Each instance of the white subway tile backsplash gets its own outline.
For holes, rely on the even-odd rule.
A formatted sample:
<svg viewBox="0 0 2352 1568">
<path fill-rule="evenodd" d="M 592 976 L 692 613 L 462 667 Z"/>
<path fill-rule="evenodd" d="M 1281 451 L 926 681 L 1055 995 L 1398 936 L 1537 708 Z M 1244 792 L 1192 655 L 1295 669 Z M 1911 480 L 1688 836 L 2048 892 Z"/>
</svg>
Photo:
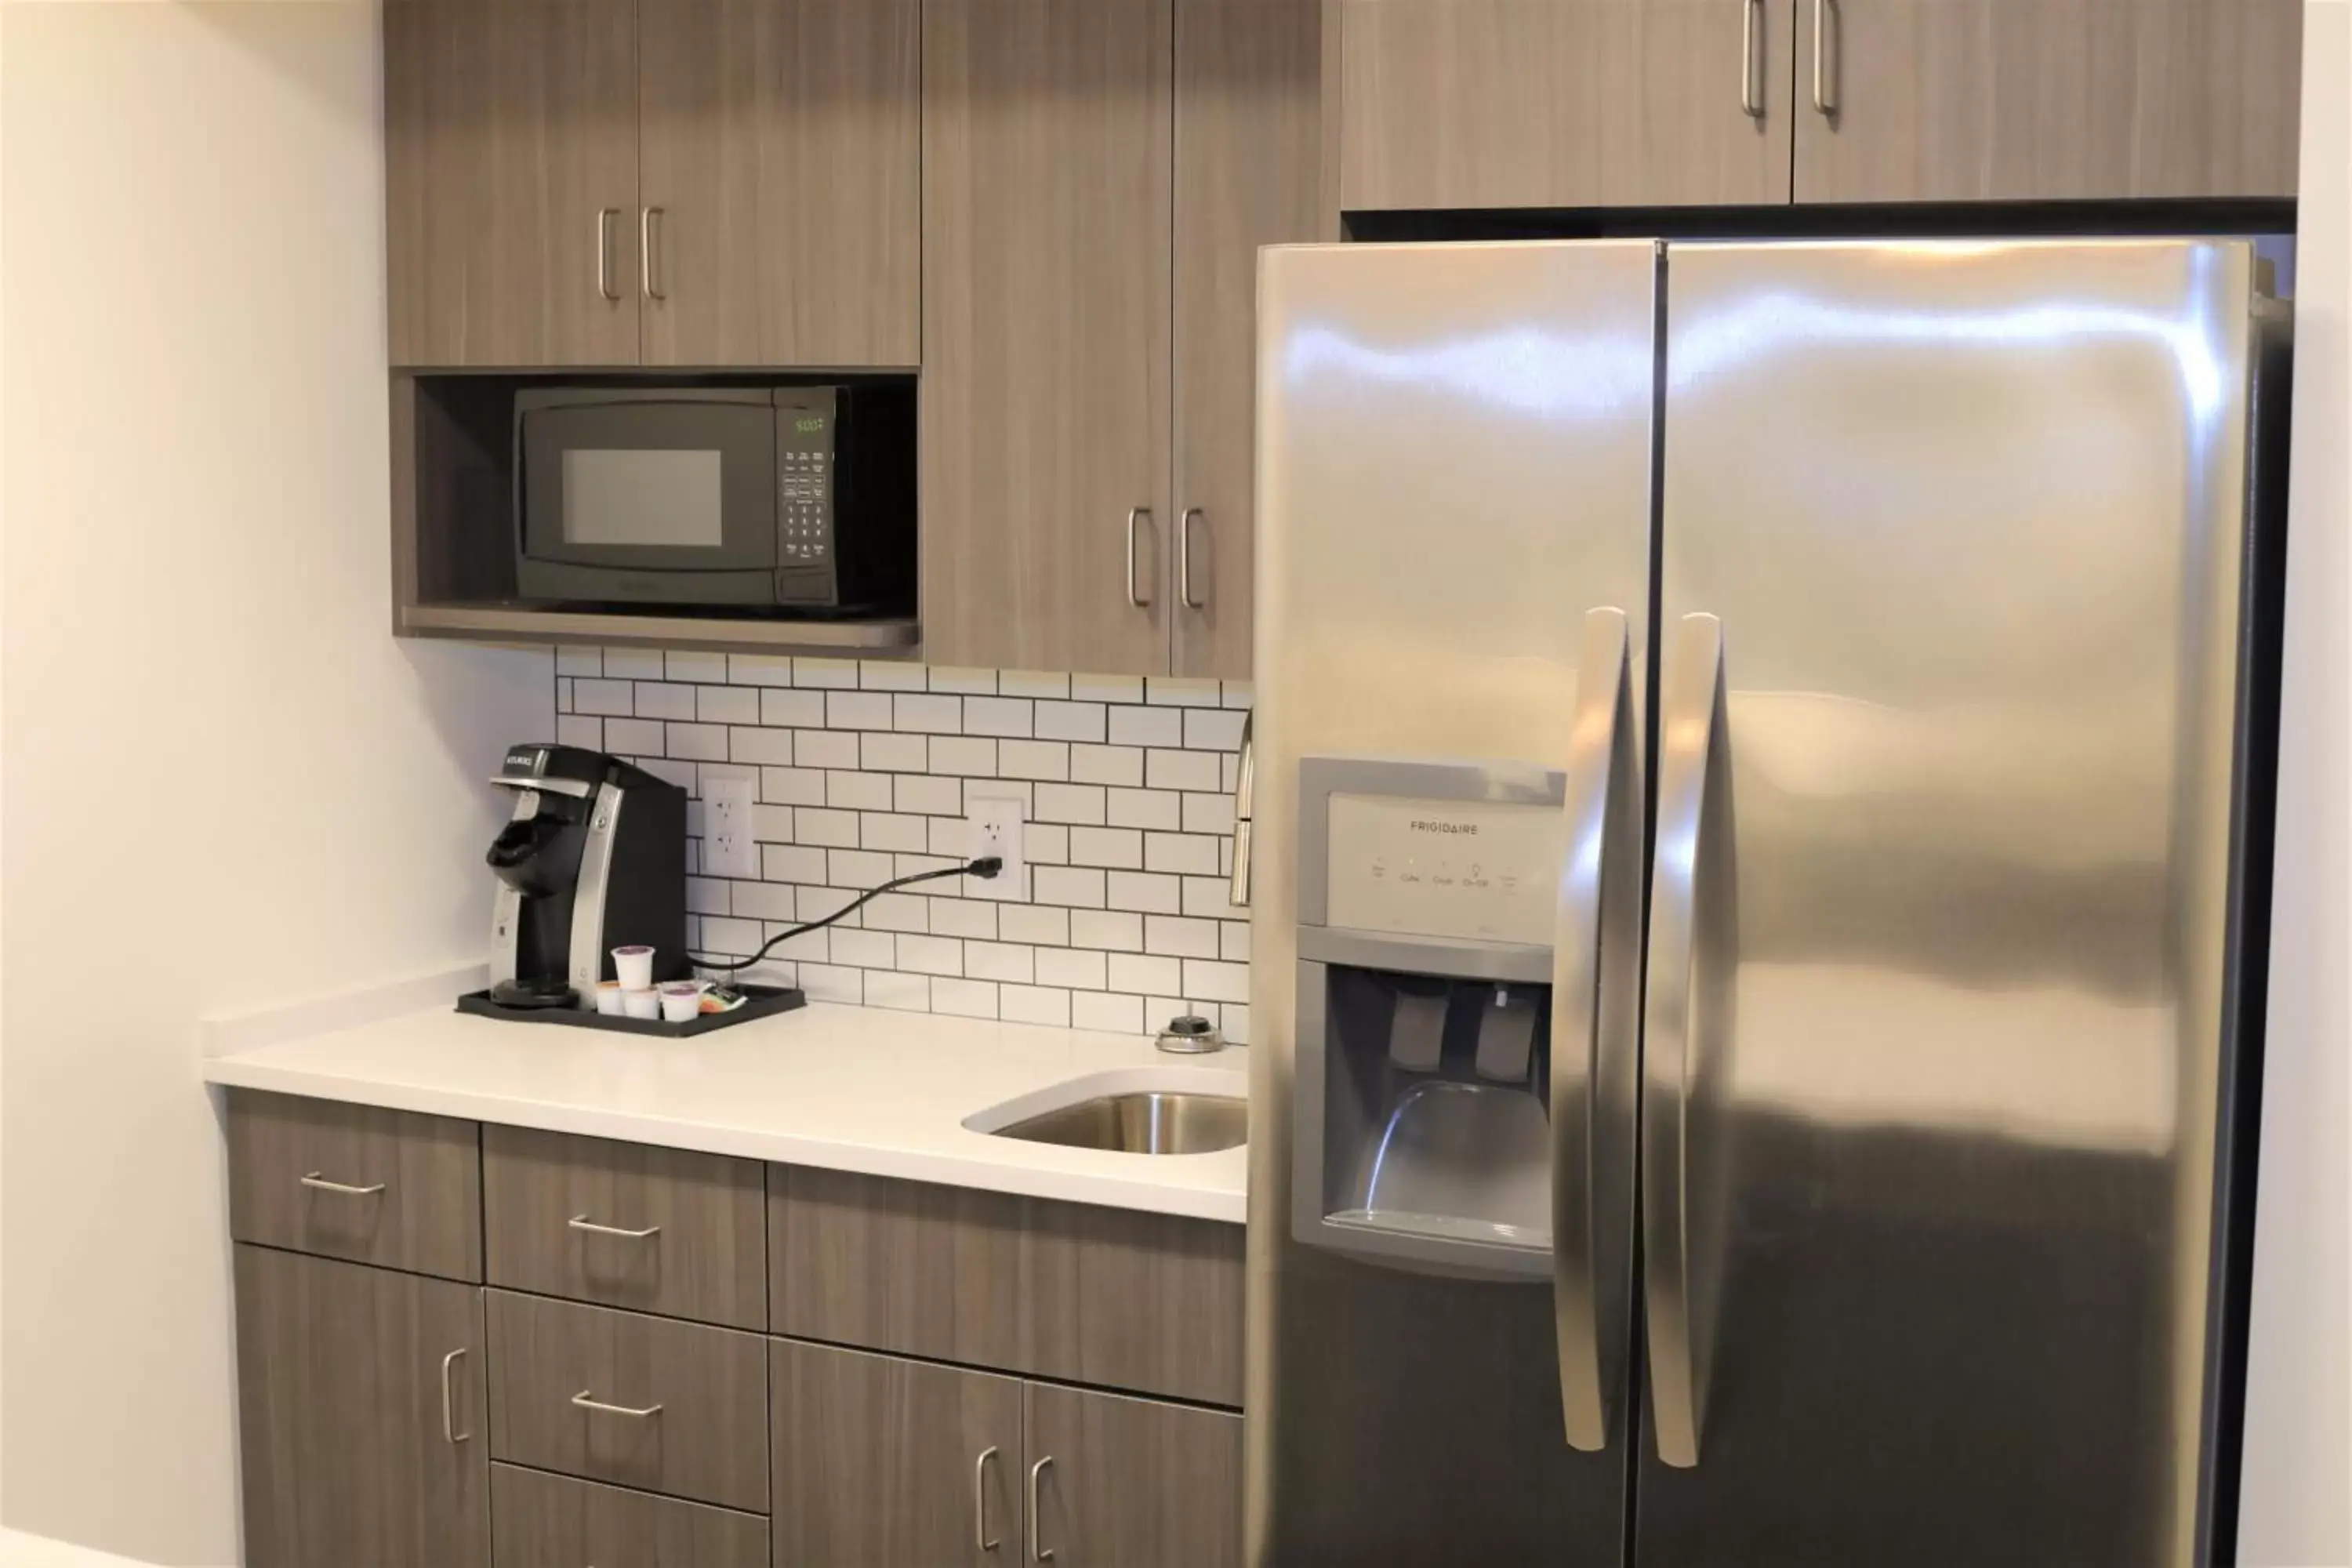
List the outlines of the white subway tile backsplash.
<svg viewBox="0 0 2352 1568">
<path fill-rule="evenodd" d="M 803 768 L 856 769 L 859 758 L 859 737 L 854 732 L 822 730 L 794 730 L 794 762 Z"/>
<path fill-rule="evenodd" d="M 1075 782 L 1125 787 L 1139 786 L 1143 780 L 1143 751 L 1134 747 L 1075 744 L 1071 747 L 1071 779 Z"/>
<path fill-rule="evenodd" d="M 825 721 L 824 694 L 815 690 L 771 689 L 759 691 L 760 722 L 773 727 L 822 728 Z"/>
<path fill-rule="evenodd" d="M 1146 784 L 1150 788 L 1177 791 L 1217 792 L 1221 787 L 1218 754 L 1193 751 L 1153 749 L 1146 753 Z"/>
<path fill-rule="evenodd" d="M 914 872 L 952 868 L 971 852 L 966 814 L 980 798 L 1013 799 L 1024 809 L 1027 884 L 950 879 L 873 898 L 828 929 L 791 938 L 756 975 L 799 983 L 814 999 L 1140 1033 L 1189 1008 L 1223 1024 L 1230 1039 L 1247 1038 L 1248 913 L 1231 907 L 1227 884 L 1237 747 L 1252 693 L 1244 683 L 950 668 L 890 662 L 570 648 L 557 656 L 558 738 L 625 754 L 692 790 L 720 773 L 758 777 L 752 831 L 762 853 L 757 879 L 700 876 L 699 837 L 688 838 L 690 936 L 700 952 L 741 957 L 793 925 L 839 914 L 865 890 Z M 695 804 L 688 833 L 702 831 Z"/>
<path fill-rule="evenodd" d="M 603 672 L 606 677 L 633 680 L 662 680 L 666 674 L 664 655 L 659 650 L 606 647 L 603 656 Z"/>
</svg>

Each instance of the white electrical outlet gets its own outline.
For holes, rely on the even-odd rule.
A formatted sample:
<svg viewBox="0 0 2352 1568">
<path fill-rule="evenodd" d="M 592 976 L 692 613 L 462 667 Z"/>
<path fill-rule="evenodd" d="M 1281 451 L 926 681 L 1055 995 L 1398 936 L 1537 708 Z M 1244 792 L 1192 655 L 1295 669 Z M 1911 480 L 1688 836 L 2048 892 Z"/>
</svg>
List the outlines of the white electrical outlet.
<svg viewBox="0 0 2352 1568">
<path fill-rule="evenodd" d="M 973 797 L 967 802 L 968 860 L 993 855 L 1003 861 L 1003 868 L 995 879 L 965 878 L 966 895 L 994 899 L 1026 899 L 1027 888 L 1023 849 L 1024 805 L 1018 797 Z"/>
<path fill-rule="evenodd" d="M 706 776 L 701 782 L 703 828 L 701 868 L 706 876 L 755 878 L 761 875 L 759 849 L 752 832 L 753 783 L 750 778 L 732 776 Z"/>
</svg>

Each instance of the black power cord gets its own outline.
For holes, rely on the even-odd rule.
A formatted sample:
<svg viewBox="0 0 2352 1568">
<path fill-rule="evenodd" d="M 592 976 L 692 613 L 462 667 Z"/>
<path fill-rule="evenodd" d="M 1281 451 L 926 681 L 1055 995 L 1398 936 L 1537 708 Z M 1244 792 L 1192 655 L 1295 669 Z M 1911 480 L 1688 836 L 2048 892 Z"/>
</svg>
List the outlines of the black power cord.
<svg viewBox="0 0 2352 1568">
<path fill-rule="evenodd" d="M 889 880 L 863 893 L 838 910 L 820 920 L 796 925 L 770 939 L 750 957 L 729 961 L 712 960 L 689 952 L 687 957 L 698 968 L 723 973 L 738 971 L 758 963 L 781 942 L 834 924 L 882 894 L 925 881 L 968 875 L 990 880 L 1001 873 L 1003 862 L 999 856 L 984 856 L 963 864 L 917 873 Z"/>
</svg>

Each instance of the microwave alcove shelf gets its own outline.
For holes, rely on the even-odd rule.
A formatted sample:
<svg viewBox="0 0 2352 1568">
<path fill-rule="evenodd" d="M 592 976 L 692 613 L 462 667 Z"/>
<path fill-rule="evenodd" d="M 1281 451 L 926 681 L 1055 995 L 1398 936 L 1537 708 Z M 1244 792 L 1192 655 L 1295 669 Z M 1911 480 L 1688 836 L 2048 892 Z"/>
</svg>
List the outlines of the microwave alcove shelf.
<svg viewBox="0 0 2352 1568">
<path fill-rule="evenodd" d="M 883 658 L 913 657 L 918 648 L 913 376 L 792 372 L 662 375 L 398 372 L 390 384 L 395 633 L 510 643 L 578 643 Z"/>
</svg>

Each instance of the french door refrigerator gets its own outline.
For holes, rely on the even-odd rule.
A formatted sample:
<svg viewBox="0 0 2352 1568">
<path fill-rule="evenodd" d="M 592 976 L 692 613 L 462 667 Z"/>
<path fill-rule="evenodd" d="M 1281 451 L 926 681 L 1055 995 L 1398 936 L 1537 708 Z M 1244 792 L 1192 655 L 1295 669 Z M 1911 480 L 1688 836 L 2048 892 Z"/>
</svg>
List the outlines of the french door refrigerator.
<svg viewBox="0 0 2352 1568">
<path fill-rule="evenodd" d="M 1250 1561 L 1265 1568 L 1507 1564 L 1508 1568 L 2137 1568 L 2205 1561 L 2227 1384 L 2231 1090 L 2254 1037 L 2265 885 L 2272 490 L 2286 336 L 2250 242 L 1334 245 L 1267 250 L 1261 260 L 1248 1474 Z"/>
</svg>

